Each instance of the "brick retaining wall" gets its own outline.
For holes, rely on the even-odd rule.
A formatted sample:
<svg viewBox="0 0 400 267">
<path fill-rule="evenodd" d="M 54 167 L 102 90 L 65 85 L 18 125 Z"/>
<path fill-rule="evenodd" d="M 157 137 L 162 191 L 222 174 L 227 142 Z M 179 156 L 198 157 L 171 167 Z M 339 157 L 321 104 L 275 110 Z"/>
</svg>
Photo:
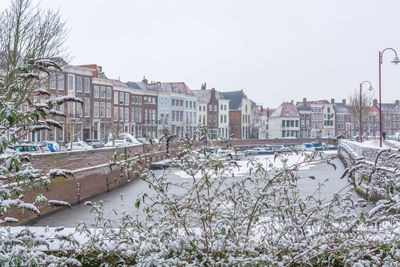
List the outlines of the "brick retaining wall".
<svg viewBox="0 0 400 267">
<path fill-rule="evenodd" d="M 24 200 L 29 203 L 34 201 L 34 197 L 38 194 L 43 194 L 49 200 L 60 200 L 73 204 L 98 194 L 105 192 L 128 182 L 132 177 L 121 176 L 120 170 L 116 167 L 111 171 L 108 165 L 117 148 L 103 148 L 86 151 L 72 151 L 33 155 L 31 159 L 34 167 L 42 170 L 42 173 L 46 173 L 51 169 L 55 168 L 72 170 L 76 177 L 67 179 L 60 177 L 53 179 L 47 190 L 43 188 L 28 192 L 24 195 Z M 316 140 L 304 139 L 275 139 L 271 140 L 232 140 L 231 144 L 236 147 L 251 147 L 263 145 L 276 145 L 274 144 L 289 145 L 307 143 Z M 155 153 L 152 157 L 151 161 L 159 161 L 166 158 L 165 148 L 165 144 L 157 145 L 145 145 L 131 146 L 121 149 L 130 156 L 137 154 L 142 155 L 155 152 L 161 150 L 159 153 Z M 34 213 L 26 211 L 22 214 L 18 209 L 11 214 L 6 215 L 20 219 L 19 224 L 24 223 L 36 217 Z M 46 206 L 40 207 L 41 214 L 44 215 L 61 208 Z M 226 142 L 218 141 L 208 141 L 207 146 L 221 146 L 226 145 Z M 171 143 L 170 147 L 171 155 L 181 143 Z M 199 146 L 203 143 L 198 142 L 193 146 Z M 78 194 L 78 184 L 80 189 Z"/>
</svg>

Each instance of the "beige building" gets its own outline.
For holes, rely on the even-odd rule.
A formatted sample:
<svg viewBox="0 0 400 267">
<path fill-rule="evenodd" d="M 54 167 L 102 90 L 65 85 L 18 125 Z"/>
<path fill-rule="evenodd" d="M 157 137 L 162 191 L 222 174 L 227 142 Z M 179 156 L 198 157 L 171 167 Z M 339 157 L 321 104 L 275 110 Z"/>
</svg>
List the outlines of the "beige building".
<svg viewBox="0 0 400 267">
<path fill-rule="evenodd" d="M 323 124 L 322 127 L 322 138 L 331 138 L 335 136 L 335 124 L 336 126 L 335 119 L 335 111 L 334 106 L 335 102 L 333 98 L 330 103 L 324 104 L 322 111 Z"/>
</svg>

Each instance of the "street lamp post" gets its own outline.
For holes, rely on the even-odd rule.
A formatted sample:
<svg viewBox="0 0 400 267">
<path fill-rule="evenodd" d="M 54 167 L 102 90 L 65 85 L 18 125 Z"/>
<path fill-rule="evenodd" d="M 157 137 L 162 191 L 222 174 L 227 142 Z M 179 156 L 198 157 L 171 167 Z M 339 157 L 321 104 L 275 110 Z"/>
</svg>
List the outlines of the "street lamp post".
<svg viewBox="0 0 400 267">
<path fill-rule="evenodd" d="M 400 63 L 397 53 L 393 48 L 385 48 L 384 50 L 380 51 L 379 52 L 379 118 L 380 130 L 379 128 L 380 134 L 380 147 L 382 147 L 382 110 L 381 91 L 381 66 L 383 62 L 383 55 L 385 51 L 390 50 L 394 52 L 395 56 L 391 63 L 397 64 Z"/>
<path fill-rule="evenodd" d="M 368 81 L 364 81 L 360 83 L 360 125 L 359 134 L 361 144 L 363 140 L 362 137 L 362 133 L 363 135 L 362 130 L 362 88 L 363 84 L 368 83 L 369 85 L 369 89 L 371 92 L 373 88 L 372 87 L 371 83 Z"/>
</svg>

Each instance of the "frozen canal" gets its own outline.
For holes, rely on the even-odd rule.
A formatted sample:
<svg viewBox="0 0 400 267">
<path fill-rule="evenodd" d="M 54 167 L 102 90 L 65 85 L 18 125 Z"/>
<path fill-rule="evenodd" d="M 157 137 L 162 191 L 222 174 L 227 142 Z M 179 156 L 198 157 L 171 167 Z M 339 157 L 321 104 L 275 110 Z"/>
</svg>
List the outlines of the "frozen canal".
<svg viewBox="0 0 400 267">
<path fill-rule="evenodd" d="M 333 194 L 349 184 L 347 179 L 339 179 L 344 172 L 344 167 L 340 160 L 336 159 L 332 162 L 337 166 L 336 170 L 327 164 L 323 163 L 303 167 L 298 173 L 300 177 L 314 176 L 316 180 L 308 179 L 300 179 L 299 186 L 301 194 L 305 196 L 314 193 L 318 185 L 328 179 L 325 186 L 321 189 L 321 196 L 331 200 Z M 103 199 L 105 212 L 109 217 L 114 217 L 113 209 L 120 209 L 121 195 L 124 195 L 125 210 L 134 210 L 134 204 L 138 195 L 144 192 L 151 191 L 145 181 L 139 180 L 135 180 L 108 193 L 104 193 L 88 200 L 94 202 L 98 202 Z M 94 223 L 94 215 L 89 213 L 90 207 L 81 204 L 75 205 L 70 209 L 65 209 L 39 218 L 30 224 L 34 226 L 59 226 L 72 227 L 76 226 L 77 221 L 83 221 L 89 224 Z M 175 182 L 182 181 L 187 178 L 182 171 L 172 168 L 168 168 L 168 178 Z M 238 173 L 246 173 L 246 161 L 239 161 L 241 168 Z M 269 155 L 267 156 L 259 156 L 260 160 L 272 160 L 273 156 Z M 159 175 L 162 173 L 161 169 L 154 172 Z M 360 198 L 354 192 L 354 199 Z"/>
</svg>

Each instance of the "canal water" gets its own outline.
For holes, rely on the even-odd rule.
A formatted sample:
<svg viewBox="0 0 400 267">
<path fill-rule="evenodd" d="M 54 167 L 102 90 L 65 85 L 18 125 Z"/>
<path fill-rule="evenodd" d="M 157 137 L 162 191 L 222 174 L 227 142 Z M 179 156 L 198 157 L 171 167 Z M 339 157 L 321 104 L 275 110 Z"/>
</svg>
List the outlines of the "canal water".
<svg viewBox="0 0 400 267">
<path fill-rule="evenodd" d="M 325 163 L 320 163 L 303 167 L 298 173 L 300 177 L 307 179 L 300 179 L 298 183 L 300 194 L 304 196 L 314 194 L 319 183 L 326 183 L 318 193 L 327 200 L 332 199 L 333 194 L 338 191 L 347 186 L 348 190 L 351 188 L 346 178 L 340 179 L 344 171 L 344 167 L 340 160 L 336 159 L 332 163 L 336 165 L 336 169 Z M 121 209 L 121 195 L 123 195 L 124 203 L 124 210 L 133 212 L 135 209 L 134 205 L 137 197 L 144 193 L 152 194 L 146 182 L 139 180 L 134 180 L 129 183 L 113 190 L 108 193 L 104 193 L 89 199 L 87 201 L 96 202 L 103 201 L 105 214 L 111 218 L 117 219 L 112 209 Z M 88 225 L 93 224 L 95 220 L 95 216 L 89 212 L 92 207 L 82 204 L 77 205 L 73 205 L 71 209 L 63 209 L 54 213 L 40 217 L 29 223 L 29 225 L 36 226 L 56 226 L 75 227 L 78 221 L 83 221 Z M 190 178 L 181 171 L 173 168 L 168 168 L 166 171 L 171 182 L 180 182 Z M 237 162 L 242 166 L 238 172 L 239 175 L 247 172 L 246 160 Z M 260 161 L 273 161 L 273 155 L 257 156 Z M 155 175 L 161 175 L 163 170 L 155 170 Z M 354 191 L 353 196 L 354 200 L 360 198 Z M 316 177 L 314 179 L 305 178 L 310 176 Z"/>
</svg>

